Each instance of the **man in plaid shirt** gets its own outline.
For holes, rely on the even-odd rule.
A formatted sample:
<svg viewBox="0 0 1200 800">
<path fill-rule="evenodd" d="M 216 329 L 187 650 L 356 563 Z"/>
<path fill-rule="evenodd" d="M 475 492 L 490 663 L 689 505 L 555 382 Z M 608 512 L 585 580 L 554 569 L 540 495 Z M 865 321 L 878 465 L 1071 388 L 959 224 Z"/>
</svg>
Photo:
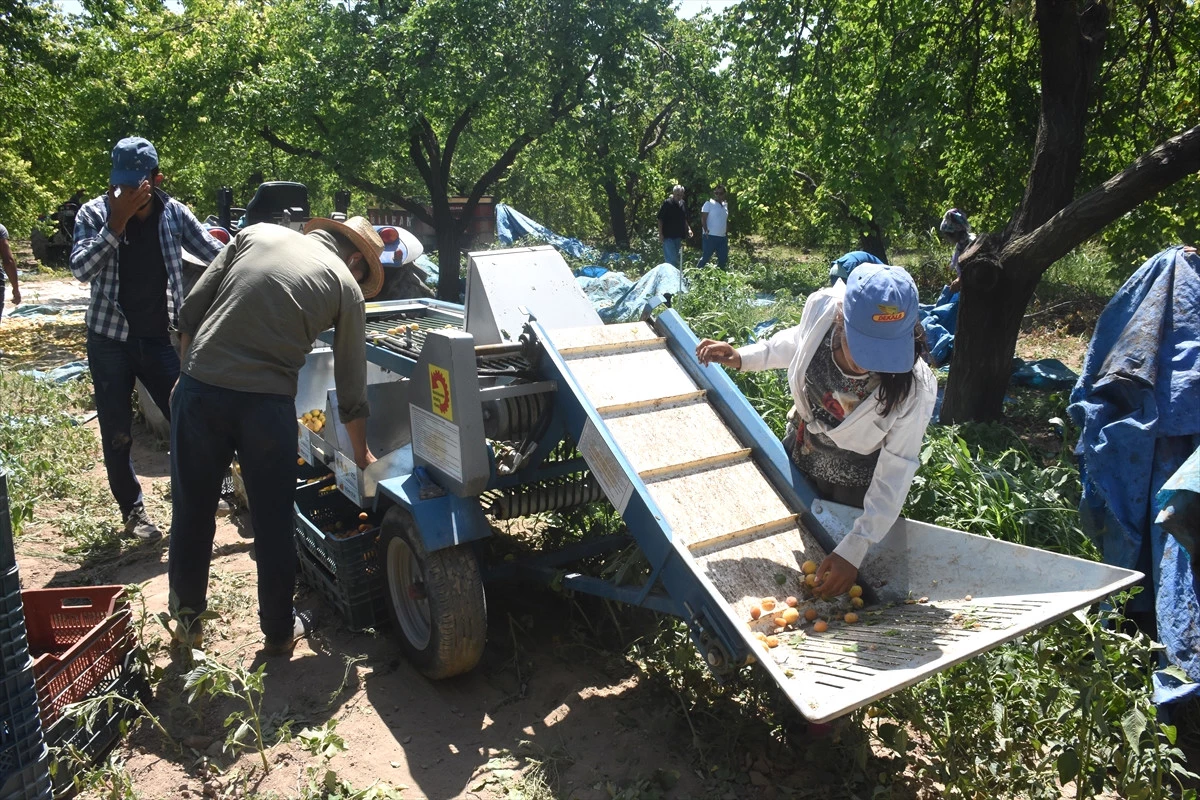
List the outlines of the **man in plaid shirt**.
<svg viewBox="0 0 1200 800">
<path fill-rule="evenodd" d="M 207 234 L 190 210 L 157 187 L 162 179 L 154 146 L 142 137 L 121 139 L 113 149 L 109 191 L 85 204 L 77 213 L 70 267 L 75 276 L 92 287 L 87 316 L 87 347 L 108 482 L 123 515 L 125 535 L 147 541 L 159 540 L 163 535 L 145 513 L 141 489 L 131 460 L 132 396 L 135 380 L 139 378 L 164 415 L 169 419 L 169 395 L 180 373 L 180 360 L 169 336 L 183 302 L 182 247 L 208 263 L 218 254 L 222 244 Z"/>
</svg>

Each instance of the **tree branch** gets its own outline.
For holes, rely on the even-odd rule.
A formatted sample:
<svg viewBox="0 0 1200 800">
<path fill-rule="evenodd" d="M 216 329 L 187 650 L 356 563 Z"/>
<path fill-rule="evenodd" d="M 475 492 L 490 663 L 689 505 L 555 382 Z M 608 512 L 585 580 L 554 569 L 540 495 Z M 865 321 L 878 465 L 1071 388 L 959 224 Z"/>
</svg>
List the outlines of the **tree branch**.
<svg viewBox="0 0 1200 800">
<path fill-rule="evenodd" d="M 661 144 L 665 137 L 668 120 L 674 109 L 683 100 L 682 96 L 678 96 L 670 100 L 667 104 L 646 127 L 638 147 L 638 160 L 644 160 L 655 148 Z"/>
<path fill-rule="evenodd" d="M 1098 187 L 1072 202 L 1031 233 L 1008 240 L 1003 255 L 1005 263 L 1028 264 L 1033 268 L 1042 270 L 1121 216 L 1183 178 L 1200 171 L 1200 126 L 1196 126 L 1164 142 L 1138 158 L 1123 171 L 1111 177 Z"/>
<path fill-rule="evenodd" d="M 455 120 L 448 133 L 443 151 L 441 174 L 442 182 L 449 183 L 451 164 L 460 137 L 472 119 L 478 108 L 478 103 L 472 102 L 465 107 Z"/>
</svg>

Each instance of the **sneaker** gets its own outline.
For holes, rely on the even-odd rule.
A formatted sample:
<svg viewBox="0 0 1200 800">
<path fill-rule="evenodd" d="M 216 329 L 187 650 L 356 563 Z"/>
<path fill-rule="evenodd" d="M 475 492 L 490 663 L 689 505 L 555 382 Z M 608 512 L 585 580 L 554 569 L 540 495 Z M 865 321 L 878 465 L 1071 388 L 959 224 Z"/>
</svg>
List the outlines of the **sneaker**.
<svg viewBox="0 0 1200 800">
<path fill-rule="evenodd" d="M 149 518 L 142 505 L 136 505 L 125 518 L 123 535 L 127 538 L 135 538 L 145 542 L 153 542 L 162 539 L 162 533 Z"/>
<path fill-rule="evenodd" d="M 312 611 L 293 612 L 293 631 L 290 637 L 278 640 L 267 637 L 261 652 L 268 657 L 291 656 L 296 642 L 309 636 L 314 626 L 314 617 Z"/>
<path fill-rule="evenodd" d="M 203 625 L 201 619 L 193 619 L 190 624 L 178 621 L 172 633 L 174 642 L 181 647 L 185 647 L 189 649 L 201 649 L 203 640 Z"/>
</svg>

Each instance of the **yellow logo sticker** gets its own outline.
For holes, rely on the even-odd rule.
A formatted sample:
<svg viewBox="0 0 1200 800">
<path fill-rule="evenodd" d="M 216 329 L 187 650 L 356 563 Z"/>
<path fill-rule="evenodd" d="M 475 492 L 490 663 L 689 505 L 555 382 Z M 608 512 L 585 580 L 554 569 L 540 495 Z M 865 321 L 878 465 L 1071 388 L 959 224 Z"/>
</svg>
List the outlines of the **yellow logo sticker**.
<svg viewBox="0 0 1200 800">
<path fill-rule="evenodd" d="M 872 320 L 876 322 L 894 322 L 904 320 L 907 314 L 896 306 L 892 305 L 879 304 L 877 307 L 881 313 L 872 316 Z"/>
<path fill-rule="evenodd" d="M 430 364 L 429 369 L 430 386 L 433 411 L 449 421 L 453 422 L 453 412 L 450 389 L 450 380 L 448 371 Z"/>
</svg>

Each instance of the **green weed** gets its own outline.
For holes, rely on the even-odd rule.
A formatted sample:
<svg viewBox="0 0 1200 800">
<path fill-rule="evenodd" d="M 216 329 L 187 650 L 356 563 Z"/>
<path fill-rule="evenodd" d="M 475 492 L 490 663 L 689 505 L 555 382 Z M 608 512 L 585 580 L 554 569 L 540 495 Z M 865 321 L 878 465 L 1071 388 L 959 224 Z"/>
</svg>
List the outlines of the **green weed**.
<svg viewBox="0 0 1200 800">
<path fill-rule="evenodd" d="M 246 748 L 257 749 L 265 772 L 270 772 L 270 765 L 266 755 L 264 727 L 261 711 L 266 665 L 250 670 L 240 666 L 230 667 L 208 656 L 198 649 L 191 652 L 194 668 L 184 676 L 184 687 L 189 705 L 201 696 L 216 697 L 228 697 L 240 702 L 245 709 L 231 712 L 223 722 L 227 732 L 225 743 L 226 752 Z"/>
</svg>

